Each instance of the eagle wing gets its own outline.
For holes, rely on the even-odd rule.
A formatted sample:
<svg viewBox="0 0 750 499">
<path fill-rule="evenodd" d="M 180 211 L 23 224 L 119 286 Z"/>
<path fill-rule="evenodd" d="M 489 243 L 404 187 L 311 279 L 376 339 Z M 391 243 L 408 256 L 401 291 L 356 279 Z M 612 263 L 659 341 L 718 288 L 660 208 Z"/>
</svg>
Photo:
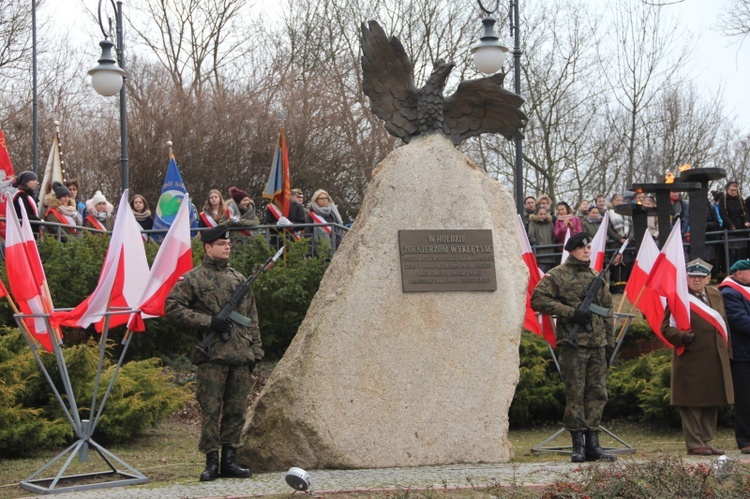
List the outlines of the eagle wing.
<svg viewBox="0 0 750 499">
<path fill-rule="evenodd" d="M 489 77 L 466 81 L 462 81 L 454 94 L 444 99 L 443 132 L 452 140 L 455 145 L 459 145 L 465 139 L 485 133 L 499 133 L 509 140 L 516 138 L 523 138 L 522 130 L 526 124 L 529 118 L 519 109 L 525 100 L 518 95 L 503 88 L 504 74 L 496 74 Z"/>
<path fill-rule="evenodd" d="M 375 21 L 369 21 L 369 27 L 363 22 L 361 42 L 363 54 L 361 58 L 363 73 L 363 92 L 371 99 L 372 112 L 384 121 L 387 132 L 408 142 L 410 137 L 418 131 L 417 122 L 418 98 L 413 79 L 413 66 L 400 41 L 395 37 L 388 38 L 381 26 Z"/>
</svg>

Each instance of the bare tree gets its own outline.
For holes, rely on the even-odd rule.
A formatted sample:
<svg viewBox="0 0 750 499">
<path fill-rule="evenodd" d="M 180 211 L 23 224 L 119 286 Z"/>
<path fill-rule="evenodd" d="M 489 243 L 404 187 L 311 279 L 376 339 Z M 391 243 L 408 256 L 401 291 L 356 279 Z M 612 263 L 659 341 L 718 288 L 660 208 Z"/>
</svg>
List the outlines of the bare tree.
<svg viewBox="0 0 750 499">
<path fill-rule="evenodd" d="M 719 29 L 727 36 L 736 37 L 743 41 L 750 33 L 750 0 L 732 0 L 720 17 L 718 23 Z"/>
<path fill-rule="evenodd" d="M 617 106 L 627 113 L 627 121 L 615 121 L 626 148 L 624 186 L 632 185 L 637 176 L 637 149 L 648 126 L 646 111 L 657 99 L 660 91 L 666 90 L 677 83 L 675 77 L 687 56 L 690 37 L 679 32 L 677 19 L 667 17 L 661 9 L 650 4 L 629 2 L 620 0 L 614 7 L 612 34 L 601 46 L 600 56 L 604 69 L 602 73 L 611 88 Z M 686 40 L 677 47 L 675 40 Z"/>
</svg>

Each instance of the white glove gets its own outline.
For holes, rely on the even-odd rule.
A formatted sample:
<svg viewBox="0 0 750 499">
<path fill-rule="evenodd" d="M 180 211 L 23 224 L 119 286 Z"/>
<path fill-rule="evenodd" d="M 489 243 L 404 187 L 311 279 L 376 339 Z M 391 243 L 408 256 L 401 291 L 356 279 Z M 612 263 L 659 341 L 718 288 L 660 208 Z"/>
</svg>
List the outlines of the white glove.
<svg viewBox="0 0 750 499">
<path fill-rule="evenodd" d="M 235 224 L 237 224 L 239 222 L 240 218 L 237 216 L 232 216 L 230 219 L 231 222 Z"/>
<path fill-rule="evenodd" d="M 286 226 L 293 225 L 289 220 L 289 219 L 283 216 L 281 216 L 277 222 L 277 226 Z"/>
</svg>

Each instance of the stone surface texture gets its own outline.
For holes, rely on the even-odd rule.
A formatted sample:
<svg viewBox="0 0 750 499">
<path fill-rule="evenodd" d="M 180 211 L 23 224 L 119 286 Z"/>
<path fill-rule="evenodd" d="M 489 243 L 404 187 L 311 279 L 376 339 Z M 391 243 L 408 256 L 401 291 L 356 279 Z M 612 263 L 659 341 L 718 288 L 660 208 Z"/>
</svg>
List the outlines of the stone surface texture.
<svg viewBox="0 0 750 499">
<path fill-rule="evenodd" d="M 509 408 L 519 376 L 519 344 L 525 305 L 526 270 L 522 261 L 513 199 L 507 191 L 458 151 L 445 137 L 434 135 L 419 139 L 392 152 L 375 170 L 358 217 L 331 262 L 298 333 L 249 412 L 240 459 L 257 470 L 284 470 L 292 466 L 312 469 L 386 468 L 464 463 L 498 463 L 510 461 L 513 449 L 507 438 Z M 492 229 L 498 290 L 482 291 L 402 293 L 398 235 L 400 229 Z"/>
</svg>

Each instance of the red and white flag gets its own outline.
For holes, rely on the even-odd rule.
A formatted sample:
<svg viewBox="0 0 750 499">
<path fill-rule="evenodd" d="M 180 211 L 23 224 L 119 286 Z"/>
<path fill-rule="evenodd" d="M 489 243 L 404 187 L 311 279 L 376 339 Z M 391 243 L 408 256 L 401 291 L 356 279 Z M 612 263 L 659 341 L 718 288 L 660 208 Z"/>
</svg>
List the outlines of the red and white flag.
<svg viewBox="0 0 750 499">
<path fill-rule="evenodd" d="M 19 203 L 22 215 L 21 234 L 24 242 L 24 246 L 31 269 L 32 275 L 36 283 L 40 288 L 42 293 L 46 295 L 46 285 L 45 287 L 46 278 L 38 249 L 28 216 L 27 212 L 23 203 Z M 53 310 L 51 297 L 47 296 L 48 301 L 50 305 L 50 310 Z"/>
<path fill-rule="evenodd" d="M 563 243 L 561 261 L 560 263 L 561 265 L 565 263 L 569 256 L 569 252 L 565 249 L 565 247 L 571 235 L 571 233 L 570 228 L 567 228 L 565 237 Z"/>
<path fill-rule="evenodd" d="M 537 314 L 531 307 L 530 301 L 534 288 L 541 279 L 544 274 L 538 266 L 535 256 L 533 252 L 523 223 L 523 219 L 518 214 L 518 233 L 522 249 L 522 258 L 529 271 L 529 279 L 527 288 L 526 303 L 526 310 L 524 320 L 524 328 L 540 336 L 544 337 L 553 348 L 556 346 L 556 342 L 554 329 L 551 318 L 546 315 Z"/>
<path fill-rule="evenodd" d="M 690 314 L 690 304 L 681 231 L 681 220 L 678 219 L 673 228 L 663 248 L 655 261 L 646 283 L 647 287 L 654 290 L 657 294 L 666 298 L 668 307 L 671 313 L 671 319 L 678 329 L 686 331 L 691 329 Z M 676 353 L 680 354 L 685 350 L 683 345 L 676 347 Z"/>
<path fill-rule="evenodd" d="M 653 289 L 645 287 L 650 273 L 659 255 L 659 250 L 650 233 L 645 231 L 638 253 L 625 289 L 625 293 L 633 304 L 642 312 L 655 335 L 665 344 L 671 347 L 670 343 L 661 335 L 661 327 L 664 316 L 664 311 L 666 304 L 666 299 L 659 296 Z"/>
<path fill-rule="evenodd" d="M 8 217 L 6 223 L 6 242 L 5 251 L 6 267 L 11 294 L 18 305 L 20 311 L 25 314 L 47 314 L 51 310 L 45 307 L 45 299 L 40 286 L 36 281 L 28 255 L 22 229 L 11 200 L 7 198 L 6 213 Z M 42 317 L 30 317 L 23 320 L 30 334 L 48 351 L 53 351 L 53 345 L 47 321 Z"/>
<path fill-rule="evenodd" d="M 93 292 L 80 304 L 69 312 L 57 312 L 53 314 L 53 321 L 61 325 L 84 328 L 95 322 L 97 331 L 102 332 L 106 313 L 110 311 L 114 312 L 127 308 L 135 309 L 143 295 L 147 282 L 144 278 L 149 272 L 143 240 L 140 234 L 140 227 L 133 214 L 128 202 L 128 189 L 122 193 L 109 246 L 97 286 Z M 130 313 L 111 314 L 109 327 L 114 327 L 128 323 Z"/>
<path fill-rule="evenodd" d="M 313 223 L 320 224 L 327 224 L 328 222 L 324 219 L 318 215 L 316 214 L 311 210 L 309 214 L 313 222 Z M 329 235 L 333 234 L 332 233 L 332 226 L 328 225 L 324 225 L 326 226 L 319 227 L 324 231 Z"/>
<path fill-rule="evenodd" d="M 603 217 L 603 219 L 591 243 L 591 249 L 590 268 L 598 272 L 602 271 L 604 267 L 605 254 L 606 248 L 608 224 L 609 224 L 609 211 L 606 211 Z"/>
<path fill-rule="evenodd" d="M 140 332 L 145 331 L 144 318 L 160 317 L 164 315 L 164 305 L 167 296 L 181 275 L 193 268 L 190 229 L 190 203 L 187 195 L 182 198 L 178 212 L 166 236 L 161 244 L 150 271 L 147 285 L 143 295 L 138 303 L 139 312 L 132 316 L 128 325 L 131 330 Z"/>
</svg>

